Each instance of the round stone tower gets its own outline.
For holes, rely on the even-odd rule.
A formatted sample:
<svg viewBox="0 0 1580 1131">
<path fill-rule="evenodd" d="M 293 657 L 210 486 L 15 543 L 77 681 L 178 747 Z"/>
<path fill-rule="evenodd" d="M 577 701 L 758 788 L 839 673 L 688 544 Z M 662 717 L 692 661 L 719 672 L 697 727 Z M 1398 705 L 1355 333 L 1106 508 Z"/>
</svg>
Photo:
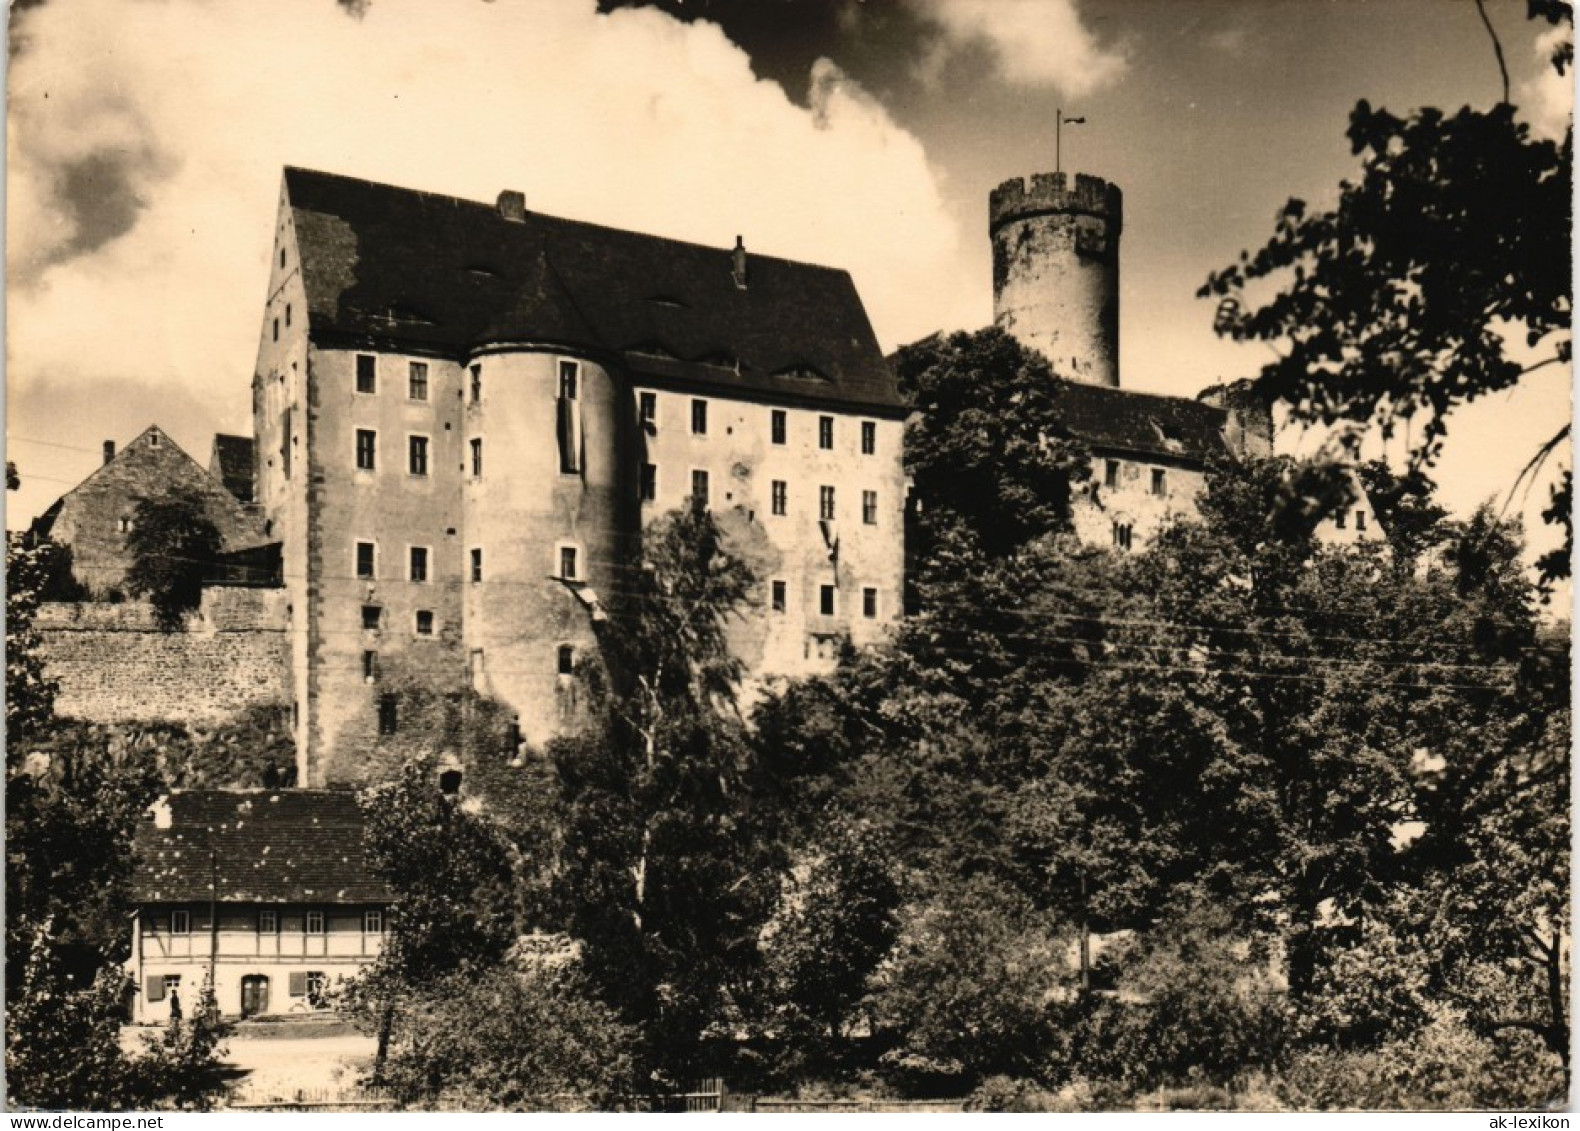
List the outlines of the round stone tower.
<svg viewBox="0 0 1580 1131">
<path fill-rule="evenodd" d="M 1026 346 L 1046 355 L 1058 376 L 1110 387 L 1119 386 L 1119 245 L 1122 223 L 1122 197 L 1119 188 L 1099 178 L 1076 174 L 1072 189 L 1064 172 L 1008 180 L 993 190 L 990 199 L 990 231 L 993 247 L 995 323 Z"/>
</svg>

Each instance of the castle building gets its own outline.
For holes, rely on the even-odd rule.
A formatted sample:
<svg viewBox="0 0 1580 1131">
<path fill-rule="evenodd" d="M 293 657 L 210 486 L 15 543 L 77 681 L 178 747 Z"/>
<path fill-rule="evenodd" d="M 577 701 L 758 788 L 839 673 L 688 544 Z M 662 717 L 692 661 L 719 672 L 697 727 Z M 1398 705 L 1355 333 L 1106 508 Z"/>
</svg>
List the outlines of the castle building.
<svg viewBox="0 0 1580 1131">
<path fill-rule="evenodd" d="M 874 642 L 898 618 L 903 581 L 903 404 L 849 276 L 841 271 L 720 247 L 707 247 L 542 215 L 511 191 L 490 205 L 292 168 L 284 173 L 253 392 L 256 492 L 271 537 L 282 541 L 290 608 L 299 780 L 313 786 L 355 778 L 355 754 L 401 724 L 389 684 L 406 678 L 477 689 L 516 711 L 523 740 L 536 744 L 577 725 L 577 662 L 595 644 L 594 625 L 631 585 L 646 523 L 677 506 L 708 506 L 761 581 L 758 599 L 731 640 L 754 680 L 828 668 L 841 641 Z"/>
<path fill-rule="evenodd" d="M 1004 181 L 989 196 L 989 232 L 992 246 L 995 324 L 1047 359 L 1060 383 L 1059 409 L 1068 428 L 1092 452 L 1092 476 L 1074 501 L 1072 520 L 1076 534 L 1086 543 L 1137 551 L 1173 518 L 1194 514 L 1209 463 L 1222 458 L 1265 458 L 1273 453 L 1272 409 L 1244 382 L 1211 386 L 1193 399 L 1132 392 L 1119 387 L 1119 246 L 1124 216 L 1120 188 L 1094 176 L 1047 173 Z M 1328 544 L 1354 544 L 1384 537 L 1357 479 L 1350 482 L 1358 503 L 1324 520 L 1316 535 Z"/>
</svg>

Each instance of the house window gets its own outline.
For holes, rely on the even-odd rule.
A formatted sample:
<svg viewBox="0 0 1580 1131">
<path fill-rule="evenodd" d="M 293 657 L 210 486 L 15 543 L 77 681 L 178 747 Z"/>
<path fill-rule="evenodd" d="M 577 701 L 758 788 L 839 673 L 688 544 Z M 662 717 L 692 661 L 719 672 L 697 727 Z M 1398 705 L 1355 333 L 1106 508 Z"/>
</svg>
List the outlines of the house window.
<svg viewBox="0 0 1580 1131">
<path fill-rule="evenodd" d="M 157 448 L 160 446 L 160 434 L 157 432 L 150 432 L 148 439 L 148 444 L 150 447 Z"/>
<path fill-rule="evenodd" d="M 412 361 L 409 366 L 409 399 L 417 401 L 428 401 L 428 363 Z"/>
<path fill-rule="evenodd" d="M 641 391 L 639 395 L 639 421 L 643 426 L 656 427 L 656 412 L 657 406 L 656 393 L 649 391 Z"/>
<path fill-rule="evenodd" d="M 775 580 L 771 581 L 771 608 L 774 613 L 785 613 L 787 606 L 787 584 L 784 580 Z"/>
<path fill-rule="evenodd" d="M 818 424 L 819 448 L 830 451 L 833 447 L 834 419 L 830 416 L 820 416 Z"/>
<path fill-rule="evenodd" d="M 362 605 L 362 626 L 364 631 L 378 631 L 380 627 L 382 608 L 377 605 Z"/>
<path fill-rule="evenodd" d="M 375 430 L 360 429 L 356 430 L 356 469 L 372 471 L 376 469 L 376 457 L 377 435 Z"/>
<path fill-rule="evenodd" d="M 869 619 L 876 618 L 878 611 L 878 592 L 876 588 L 870 587 L 863 587 L 863 616 Z"/>
<path fill-rule="evenodd" d="M 117 521 L 117 527 L 119 532 L 123 534 L 130 533 L 132 526 L 132 519 L 127 516 L 121 516 Z"/>
<path fill-rule="evenodd" d="M 429 552 L 427 547 L 414 546 L 409 548 L 409 581 L 421 583 L 428 581 Z"/>
<path fill-rule="evenodd" d="M 862 496 L 862 503 L 863 523 L 869 525 L 876 525 L 878 520 L 877 491 L 864 490 Z"/>
<path fill-rule="evenodd" d="M 574 671 L 575 652 L 573 646 L 568 644 L 557 647 L 557 672 L 561 675 L 571 675 Z"/>
<path fill-rule="evenodd" d="M 415 611 L 415 633 L 420 636 L 432 636 L 434 632 L 434 613 L 430 610 L 420 609 Z"/>
<path fill-rule="evenodd" d="M 369 684 L 377 681 L 379 673 L 378 651 L 374 650 L 364 650 L 362 654 L 362 669 L 364 681 Z"/>
<path fill-rule="evenodd" d="M 699 509 L 705 509 L 709 502 L 709 474 L 707 470 L 693 469 L 692 476 L 691 499 L 693 506 Z"/>
<path fill-rule="evenodd" d="M 560 546 L 559 551 L 559 576 L 565 580 L 575 580 L 578 575 L 578 549 L 573 546 Z"/>
<path fill-rule="evenodd" d="M 473 437 L 470 441 L 471 463 L 471 473 L 473 477 L 480 477 L 483 469 L 483 439 Z"/>
<path fill-rule="evenodd" d="M 836 591 L 833 585 L 825 584 L 820 586 L 819 609 L 821 616 L 834 616 L 836 611 Z"/>
<path fill-rule="evenodd" d="M 355 546 L 356 574 L 357 579 L 376 579 L 376 548 L 373 542 L 357 542 Z"/>
<path fill-rule="evenodd" d="M 1366 517 L 1365 512 L 1361 510 L 1355 511 L 1356 528 L 1358 531 L 1366 529 Z"/>
<path fill-rule="evenodd" d="M 358 354 L 356 358 L 356 392 L 362 394 L 375 394 L 377 390 L 376 368 L 377 360 L 375 355 Z"/>
<path fill-rule="evenodd" d="M 1151 474 L 1151 493 L 1155 496 L 1162 496 L 1166 494 L 1166 472 L 1162 469 L 1152 469 Z"/>
<path fill-rule="evenodd" d="M 644 463 L 641 468 L 640 485 L 640 497 L 642 501 L 649 502 L 656 500 L 656 478 L 657 470 L 656 465 L 649 463 Z"/>
<path fill-rule="evenodd" d="M 1128 552 L 1132 546 L 1132 526 L 1128 523 L 1114 522 L 1113 527 L 1113 543 L 1115 548 Z"/>
<path fill-rule="evenodd" d="M 392 693 L 384 693 L 379 696 L 378 707 L 378 731 L 380 735 L 392 735 L 398 732 L 398 700 L 396 695 Z"/>
<path fill-rule="evenodd" d="M 181 983 L 181 974 L 165 974 L 162 980 L 162 984 L 165 998 L 178 991 Z"/>
<path fill-rule="evenodd" d="M 429 441 L 426 436 L 413 435 L 409 437 L 409 474 L 413 476 L 428 476 L 428 455 Z"/>
<path fill-rule="evenodd" d="M 579 402 L 579 362 L 562 359 L 559 363 L 559 392 L 556 404 L 556 432 L 560 455 L 560 469 L 562 473 L 571 474 L 581 471 L 582 426 Z"/>
<path fill-rule="evenodd" d="M 481 364 L 473 364 L 470 368 L 470 398 L 472 403 L 477 403 L 481 401 L 482 381 Z"/>
<path fill-rule="evenodd" d="M 1119 487 L 1120 463 L 1116 460 L 1106 460 L 1105 465 L 1104 486 L 1113 489 Z"/>
<path fill-rule="evenodd" d="M 260 935 L 275 935 L 278 930 L 278 921 L 277 912 L 273 910 L 261 910 L 258 914 L 257 930 Z"/>
<path fill-rule="evenodd" d="M 708 404 L 706 400 L 694 399 L 691 403 L 691 430 L 693 434 L 705 435 L 707 431 Z"/>
<path fill-rule="evenodd" d="M 483 579 L 483 552 L 481 548 L 473 548 L 470 552 L 470 577 L 472 582 L 477 583 Z"/>
<path fill-rule="evenodd" d="M 787 514 L 787 482 L 782 480 L 773 480 L 771 484 L 771 506 L 772 514 L 782 516 Z"/>
<path fill-rule="evenodd" d="M 787 414 L 785 410 L 773 409 L 771 413 L 771 442 L 776 445 L 782 445 L 786 444 L 787 424 Z"/>
<path fill-rule="evenodd" d="M 190 910 L 179 909 L 171 912 L 171 935 L 186 935 L 191 933 L 191 921 Z"/>
<path fill-rule="evenodd" d="M 861 426 L 861 452 L 865 455 L 874 455 L 876 450 L 876 423 L 871 421 L 862 421 Z"/>
<path fill-rule="evenodd" d="M 363 920 L 363 932 L 367 934 L 383 934 L 383 911 L 379 909 L 365 909 Z"/>
<path fill-rule="evenodd" d="M 308 910 L 305 915 L 305 933 L 312 935 L 321 935 L 326 933 L 325 914 L 322 910 Z"/>
<path fill-rule="evenodd" d="M 325 997 L 328 987 L 328 977 L 323 971 L 307 971 L 303 979 L 306 998 L 314 1009 L 326 1007 Z"/>
<path fill-rule="evenodd" d="M 819 507 L 820 519 L 832 521 L 835 517 L 835 488 L 830 485 L 824 485 L 819 487 L 820 497 Z"/>
</svg>

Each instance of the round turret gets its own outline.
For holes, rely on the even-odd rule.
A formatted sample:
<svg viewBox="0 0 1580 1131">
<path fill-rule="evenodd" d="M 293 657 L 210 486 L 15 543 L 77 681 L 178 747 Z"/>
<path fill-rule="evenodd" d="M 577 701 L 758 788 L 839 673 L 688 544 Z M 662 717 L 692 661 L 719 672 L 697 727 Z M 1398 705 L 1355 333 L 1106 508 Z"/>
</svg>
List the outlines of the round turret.
<svg viewBox="0 0 1580 1131">
<path fill-rule="evenodd" d="M 1012 179 L 999 185 L 990 196 L 990 231 L 993 247 L 995 324 L 1048 359 L 1059 376 L 1114 388 L 1119 385 L 1119 242 L 1122 225 L 1122 197 L 1119 188 L 1099 178 L 1076 174 L 1073 188 L 1064 172 Z"/>
</svg>

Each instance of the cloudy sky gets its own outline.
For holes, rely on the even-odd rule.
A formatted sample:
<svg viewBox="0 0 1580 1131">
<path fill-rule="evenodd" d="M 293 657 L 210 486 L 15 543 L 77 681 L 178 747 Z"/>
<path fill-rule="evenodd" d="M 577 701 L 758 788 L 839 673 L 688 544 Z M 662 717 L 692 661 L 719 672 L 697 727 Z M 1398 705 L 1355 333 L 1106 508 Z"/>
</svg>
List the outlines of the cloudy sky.
<svg viewBox="0 0 1580 1131">
<path fill-rule="evenodd" d="M 1193 294 L 1208 272 L 1265 239 L 1286 197 L 1328 204 L 1356 166 L 1343 135 L 1350 107 L 1362 96 L 1391 109 L 1493 104 L 1501 89 L 1493 51 L 1471 0 L 338 0 L 21 0 L 13 11 L 8 73 L 6 378 L 8 455 L 20 465 L 25 489 L 8 497 L 7 526 L 17 528 L 92 470 L 103 439 L 124 443 L 154 421 L 203 462 L 215 431 L 249 432 L 249 393 L 281 167 L 288 163 L 482 200 L 518 187 L 535 210 L 728 247 L 738 232 L 754 250 L 851 269 L 883 346 L 890 349 L 938 329 L 977 328 L 992 318 L 986 195 L 1001 179 L 1052 168 L 1056 109 L 1087 120 L 1064 131 L 1064 168 L 1108 177 L 1124 189 L 1121 382 L 1128 388 L 1190 395 L 1215 379 L 1254 373 L 1263 347 L 1219 343 L 1210 332 L 1211 305 Z M 1447 500 L 1459 510 L 1507 492 L 1524 460 L 1569 412 L 1569 377 L 1549 367 L 1540 383 L 1466 412 L 1439 472 Z M 1523 0 L 1489 0 L 1523 114 L 1539 131 L 1560 131 L 1573 105 L 1569 84 L 1552 76 Z M 1315 441 L 1287 435 L 1283 447 L 1309 451 Z"/>
</svg>

